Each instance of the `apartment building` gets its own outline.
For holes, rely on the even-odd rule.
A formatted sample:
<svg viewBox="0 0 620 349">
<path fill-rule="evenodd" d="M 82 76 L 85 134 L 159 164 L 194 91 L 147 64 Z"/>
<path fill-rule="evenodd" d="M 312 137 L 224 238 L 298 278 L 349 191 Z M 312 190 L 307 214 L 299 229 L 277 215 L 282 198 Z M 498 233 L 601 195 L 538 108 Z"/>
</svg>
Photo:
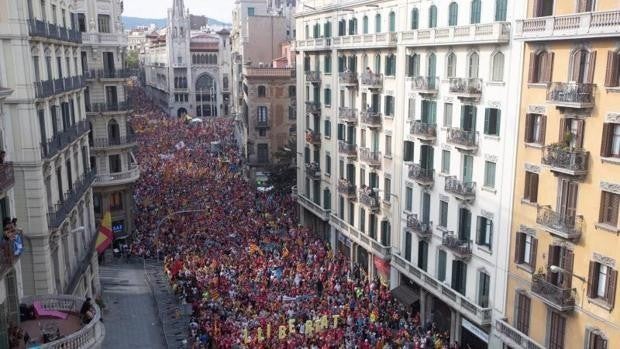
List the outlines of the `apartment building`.
<svg viewBox="0 0 620 349">
<path fill-rule="evenodd" d="M 306 1 L 301 3 L 296 18 L 296 43 L 298 79 L 298 135 L 298 164 L 298 196 L 303 224 L 320 232 L 338 250 L 371 274 L 390 284 L 397 299 L 421 312 L 422 321 L 432 321 L 451 334 L 451 340 L 477 348 L 491 347 L 492 319 L 502 316 L 504 310 L 509 228 L 511 224 L 512 186 L 517 120 L 519 81 L 510 75 L 510 66 L 521 65 L 523 43 L 513 43 L 511 22 L 523 7 L 508 1 L 455 1 L 443 3 L 422 0 L 405 3 L 400 1 L 355 1 L 342 4 L 329 1 Z"/>
<path fill-rule="evenodd" d="M 96 173 L 96 177 L 93 184 L 93 204 L 96 221 L 100 220 L 106 212 L 110 212 L 112 217 L 112 228 L 116 240 L 124 238 L 134 230 L 133 217 L 133 185 L 139 178 L 140 172 L 132 151 L 137 145 L 135 135 L 128 122 L 133 109 L 128 94 L 128 87 L 133 71 L 126 69 L 125 60 L 127 52 L 127 35 L 123 30 L 121 21 L 122 1 L 79 0 L 76 7 L 78 28 L 82 34 L 83 42 L 81 48 L 81 67 L 86 80 L 85 99 L 86 113 L 91 131 L 88 138 L 91 151 L 90 163 Z"/>
<path fill-rule="evenodd" d="M 516 22 L 516 39 L 525 43 L 522 90 L 522 101 L 520 107 L 513 218 L 510 239 L 511 245 L 505 321 L 496 321 L 495 332 L 507 346 L 515 348 L 564 348 L 581 347 L 591 349 L 620 347 L 620 312 L 616 306 L 618 265 L 617 236 L 620 231 L 618 220 L 620 201 L 620 120 L 619 85 L 620 7 L 617 1 L 531 1 L 527 3 L 527 14 Z"/>
</svg>

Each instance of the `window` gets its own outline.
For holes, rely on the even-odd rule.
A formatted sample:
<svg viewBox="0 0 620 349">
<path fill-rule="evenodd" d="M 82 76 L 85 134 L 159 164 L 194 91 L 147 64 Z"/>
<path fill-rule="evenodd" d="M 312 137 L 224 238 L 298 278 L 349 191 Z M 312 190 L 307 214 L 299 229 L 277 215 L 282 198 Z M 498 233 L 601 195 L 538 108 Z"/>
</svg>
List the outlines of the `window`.
<svg viewBox="0 0 620 349">
<path fill-rule="evenodd" d="M 266 90 L 265 86 L 258 86 L 258 90 L 257 91 L 258 97 L 266 97 Z"/>
<path fill-rule="evenodd" d="M 326 210 L 331 210 L 331 193 L 329 189 L 325 188 L 323 191 L 323 208 Z"/>
<path fill-rule="evenodd" d="M 366 233 L 366 224 L 365 226 L 366 218 L 365 209 L 361 208 L 360 207 L 359 218 L 359 228 L 362 233 Z"/>
<path fill-rule="evenodd" d="M 324 88 L 324 102 L 325 106 L 331 106 L 331 97 L 332 95 L 331 90 L 330 88 L 326 88 L 325 90 Z"/>
<path fill-rule="evenodd" d="M 345 36 L 346 34 L 346 21 L 343 19 L 341 19 L 338 23 L 338 36 Z"/>
<path fill-rule="evenodd" d="M 608 266 L 591 260 L 589 267 L 588 284 L 588 297 L 594 299 L 600 299 L 612 307 L 615 299 L 617 272 Z"/>
<path fill-rule="evenodd" d="M 413 190 L 411 187 L 407 186 L 406 188 L 405 199 L 405 210 L 411 212 L 412 210 L 412 200 Z"/>
<path fill-rule="evenodd" d="M 353 226 L 354 226 L 355 222 L 355 205 L 353 202 L 349 202 L 349 217 L 348 223 Z"/>
<path fill-rule="evenodd" d="M 414 30 L 418 29 L 419 27 L 419 12 L 417 8 L 413 8 L 411 12 L 411 29 Z"/>
<path fill-rule="evenodd" d="M 349 35 L 356 35 L 357 33 L 357 19 L 355 18 L 353 18 L 349 20 Z"/>
<path fill-rule="evenodd" d="M 410 77 L 416 77 L 420 75 L 420 56 L 417 54 L 414 54 L 407 56 L 407 76 Z"/>
<path fill-rule="evenodd" d="M 537 203 L 538 187 L 539 176 L 537 173 L 526 171 L 525 175 L 525 179 L 524 192 L 523 199 L 531 203 Z"/>
<path fill-rule="evenodd" d="M 115 173 L 122 172 L 122 168 L 120 155 L 116 154 L 117 155 L 110 155 L 109 158 L 109 173 Z"/>
<path fill-rule="evenodd" d="M 606 67 L 605 86 L 607 87 L 618 87 L 620 84 L 620 53 L 617 51 L 608 51 L 607 65 Z"/>
<path fill-rule="evenodd" d="M 546 120 L 546 116 L 538 114 L 526 114 L 525 136 L 524 142 L 543 145 L 545 142 Z"/>
<path fill-rule="evenodd" d="M 442 150 L 442 156 L 441 169 L 441 173 L 445 174 L 449 174 L 450 172 L 450 155 L 451 155 L 449 150 Z"/>
<path fill-rule="evenodd" d="M 485 117 L 484 134 L 486 135 L 499 136 L 500 127 L 501 113 L 501 109 L 491 108 L 487 108 L 485 111 Z"/>
<path fill-rule="evenodd" d="M 618 223 L 619 210 L 620 206 L 620 194 L 603 191 L 601 193 L 601 202 L 599 216 L 599 222 L 605 224 L 609 225 L 613 227 L 617 227 Z"/>
<path fill-rule="evenodd" d="M 437 25 L 437 8 L 435 5 L 431 5 L 429 9 L 429 28 L 435 28 Z"/>
<path fill-rule="evenodd" d="M 502 52 L 498 52 L 493 55 L 492 61 L 492 65 L 491 80 L 494 81 L 503 81 L 504 71 L 504 55 Z"/>
<path fill-rule="evenodd" d="M 337 127 L 337 139 L 341 141 L 344 141 L 345 139 L 345 132 L 346 128 L 344 124 L 338 124 Z"/>
<path fill-rule="evenodd" d="M 325 55 L 324 60 L 324 73 L 326 74 L 330 74 L 331 72 L 331 55 L 327 54 L 329 55 Z"/>
<path fill-rule="evenodd" d="M 515 304 L 516 306 L 514 319 L 515 327 L 520 331 L 525 334 L 529 334 L 530 311 L 531 301 L 529 297 L 525 294 L 517 290 L 515 298 Z"/>
<path fill-rule="evenodd" d="M 485 308 L 489 306 L 490 284 L 490 276 L 481 270 L 479 273 L 478 297 L 478 303 L 481 307 Z"/>
<path fill-rule="evenodd" d="M 376 14 L 375 19 L 375 33 L 380 33 L 381 31 L 381 16 L 380 14 Z"/>
<path fill-rule="evenodd" d="M 581 83 L 592 83 L 593 79 L 596 51 L 589 51 L 585 49 L 580 49 L 574 51 L 571 56 L 571 63 L 570 81 Z"/>
<path fill-rule="evenodd" d="M 479 57 L 478 53 L 474 52 L 472 52 L 469 57 L 468 64 L 468 77 L 471 78 L 478 78 L 479 74 Z"/>
<path fill-rule="evenodd" d="M 550 332 L 548 335 L 549 338 L 548 349 L 561 349 L 565 348 L 564 341 L 566 320 L 563 316 L 558 313 L 554 311 L 549 311 L 550 317 Z"/>
<path fill-rule="evenodd" d="M 267 123 L 268 121 L 268 110 L 266 106 L 258 106 L 257 109 L 257 122 L 262 123 Z"/>
<path fill-rule="evenodd" d="M 444 105 L 443 124 L 444 127 L 452 127 L 453 104 L 451 103 L 445 103 Z"/>
<path fill-rule="evenodd" d="M 248 7 L 247 10 L 247 15 L 250 17 L 255 16 L 255 8 L 253 7 Z"/>
<path fill-rule="evenodd" d="M 468 242 L 470 241 L 471 223 L 471 212 L 466 208 L 459 208 L 458 236 L 459 240 Z"/>
<path fill-rule="evenodd" d="M 458 5 L 456 2 L 452 2 L 449 6 L 449 10 L 448 23 L 449 26 L 456 26 L 458 21 Z"/>
<path fill-rule="evenodd" d="M 470 23 L 472 24 L 476 24 L 480 23 L 481 11 L 481 1 L 479 0 L 472 0 L 471 5 Z"/>
<path fill-rule="evenodd" d="M 450 52 L 447 57 L 446 74 L 447 78 L 452 78 L 456 77 L 456 67 L 457 61 L 456 56 L 454 52 Z"/>
<path fill-rule="evenodd" d="M 446 277 L 446 269 L 447 255 L 445 251 L 443 250 L 438 250 L 438 262 L 437 273 L 437 277 L 439 281 L 444 282 Z"/>
<path fill-rule="evenodd" d="M 484 183 L 484 187 L 491 188 L 495 188 L 496 163 L 488 161 L 485 161 L 485 172 Z"/>
<path fill-rule="evenodd" d="M 388 116 L 394 116 L 394 97 L 392 96 L 385 96 L 385 115 Z"/>
<path fill-rule="evenodd" d="M 426 241 L 420 240 L 418 243 L 418 260 L 417 267 L 425 271 L 427 270 L 428 252 L 428 244 Z"/>
<path fill-rule="evenodd" d="M 325 121 L 324 119 L 324 131 L 326 139 L 331 137 L 331 121 L 326 119 Z"/>
<path fill-rule="evenodd" d="M 439 226 L 445 228 L 447 228 L 448 220 L 448 211 L 449 205 L 448 207 L 448 202 L 441 200 L 440 199 L 439 222 Z"/>
<path fill-rule="evenodd" d="M 465 296 L 466 289 L 467 269 L 467 265 L 463 261 L 459 260 L 453 260 L 452 265 L 452 277 L 451 288 Z"/>
<path fill-rule="evenodd" d="M 608 341 L 602 332 L 598 330 L 587 329 L 587 345 L 586 349 L 607 349 L 608 347 Z"/>
<path fill-rule="evenodd" d="M 123 209 L 123 205 L 122 194 L 121 192 L 115 192 L 111 194 L 110 194 L 109 198 L 110 202 L 109 203 L 109 207 L 111 211 L 118 211 Z"/>
<path fill-rule="evenodd" d="M 391 135 L 386 135 L 385 138 L 385 156 L 391 157 L 392 155 L 392 139 Z"/>
<path fill-rule="evenodd" d="M 405 252 L 404 250 L 405 259 L 408 261 L 412 260 L 411 259 L 411 252 L 412 242 L 411 233 L 407 231 L 405 233 Z"/>
<path fill-rule="evenodd" d="M 551 82 L 552 75 L 554 52 L 541 51 L 539 52 L 531 52 L 530 57 L 528 79 L 528 83 L 546 83 Z"/>
<path fill-rule="evenodd" d="M 331 22 L 328 21 L 324 23 L 324 35 L 326 38 L 330 38 L 331 36 Z"/>
<path fill-rule="evenodd" d="M 392 54 L 386 57 L 385 66 L 385 75 L 388 76 L 394 76 L 396 73 L 396 56 Z"/>
<path fill-rule="evenodd" d="M 296 97 L 296 86 L 294 85 L 292 85 L 288 87 L 288 95 L 291 99 L 292 98 Z"/>
<path fill-rule="evenodd" d="M 100 14 L 99 16 L 98 14 L 98 24 L 99 32 L 104 33 L 110 33 L 110 16 L 108 15 L 104 15 Z"/>
<path fill-rule="evenodd" d="M 415 103 L 415 99 L 413 97 L 409 97 L 411 98 L 408 98 L 408 107 L 407 120 L 409 121 L 413 121 L 415 118 L 415 107 L 416 107 Z"/>
<path fill-rule="evenodd" d="M 375 67 L 374 67 L 376 72 L 379 73 L 380 73 L 381 69 L 381 55 L 379 54 L 377 54 L 374 61 Z"/>
<path fill-rule="evenodd" d="M 369 32 L 369 21 L 367 16 L 364 16 L 363 19 L 363 34 L 368 34 Z"/>
<path fill-rule="evenodd" d="M 259 163 L 265 163 L 269 161 L 268 144 L 257 144 L 257 159 Z"/>
<path fill-rule="evenodd" d="M 389 178 L 385 178 L 384 181 L 384 196 L 383 200 L 389 202 L 391 201 L 391 179 Z"/>
<path fill-rule="evenodd" d="M 534 3 L 538 5 L 533 9 L 534 15 L 534 17 L 540 17 L 549 16 L 553 15 L 553 8 L 554 0 L 539 0 Z"/>
<path fill-rule="evenodd" d="M 507 5 L 507 0 L 496 0 L 495 5 L 495 21 L 506 21 Z"/>
<path fill-rule="evenodd" d="M 389 31 L 391 32 L 395 32 L 396 30 L 396 17 L 395 12 L 391 11 L 389 15 Z"/>
<path fill-rule="evenodd" d="M 486 217 L 479 216 L 478 219 L 477 244 L 481 246 L 485 246 L 490 249 L 492 248 L 493 224 L 492 220 Z"/>
<path fill-rule="evenodd" d="M 620 158 L 620 124 L 606 123 L 604 125 L 602 138 L 601 155 L 603 157 L 607 157 Z"/>
<path fill-rule="evenodd" d="M 404 141 L 404 144 L 403 161 L 413 161 L 414 159 L 414 142 L 408 141 Z"/>
</svg>

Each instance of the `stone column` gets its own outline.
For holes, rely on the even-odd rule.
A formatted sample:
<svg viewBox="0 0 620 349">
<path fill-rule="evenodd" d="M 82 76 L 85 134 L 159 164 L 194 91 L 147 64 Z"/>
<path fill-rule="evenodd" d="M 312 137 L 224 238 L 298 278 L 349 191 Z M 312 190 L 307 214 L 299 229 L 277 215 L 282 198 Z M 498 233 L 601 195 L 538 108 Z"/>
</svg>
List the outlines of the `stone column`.
<svg viewBox="0 0 620 349">
<path fill-rule="evenodd" d="M 420 321 L 423 325 L 424 324 L 426 323 L 427 315 L 426 317 L 427 310 L 427 306 L 426 302 L 427 298 L 427 292 L 422 288 L 420 288 L 420 292 L 419 294 L 420 298 L 419 303 L 420 301 Z"/>
</svg>

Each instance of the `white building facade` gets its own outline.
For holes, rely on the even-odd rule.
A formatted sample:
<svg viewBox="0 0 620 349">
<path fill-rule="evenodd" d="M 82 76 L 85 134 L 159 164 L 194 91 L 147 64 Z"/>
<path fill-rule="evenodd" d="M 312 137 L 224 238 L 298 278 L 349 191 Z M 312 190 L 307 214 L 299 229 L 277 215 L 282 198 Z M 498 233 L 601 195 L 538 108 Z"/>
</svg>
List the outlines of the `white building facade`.
<svg viewBox="0 0 620 349">
<path fill-rule="evenodd" d="M 439 328 L 450 332 L 452 340 L 478 348 L 489 346 L 492 318 L 501 317 L 504 308 L 514 165 L 519 87 L 520 78 L 510 79 L 510 67 L 521 67 L 522 48 L 511 40 L 511 19 L 523 7 L 511 1 L 456 1 L 439 4 L 435 1 L 422 0 L 405 3 L 400 1 L 355 1 L 340 5 L 330 1 L 304 1 L 296 16 L 296 48 L 298 77 L 298 135 L 298 160 L 299 166 L 297 191 L 303 223 L 322 233 L 338 251 L 348 255 L 372 276 L 378 276 L 393 289 L 396 298 L 420 311 L 423 321 L 435 322 Z"/>
</svg>

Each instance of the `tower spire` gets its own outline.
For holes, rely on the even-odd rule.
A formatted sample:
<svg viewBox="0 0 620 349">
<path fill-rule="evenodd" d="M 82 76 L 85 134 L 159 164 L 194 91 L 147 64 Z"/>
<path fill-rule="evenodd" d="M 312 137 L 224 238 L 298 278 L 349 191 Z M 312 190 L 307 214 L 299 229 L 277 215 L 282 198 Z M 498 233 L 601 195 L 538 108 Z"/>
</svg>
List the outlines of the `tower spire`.
<svg viewBox="0 0 620 349">
<path fill-rule="evenodd" d="M 184 1 L 182 0 L 173 0 L 173 16 L 180 16 L 182 17 L 184 13 Z"/>
</svg>

